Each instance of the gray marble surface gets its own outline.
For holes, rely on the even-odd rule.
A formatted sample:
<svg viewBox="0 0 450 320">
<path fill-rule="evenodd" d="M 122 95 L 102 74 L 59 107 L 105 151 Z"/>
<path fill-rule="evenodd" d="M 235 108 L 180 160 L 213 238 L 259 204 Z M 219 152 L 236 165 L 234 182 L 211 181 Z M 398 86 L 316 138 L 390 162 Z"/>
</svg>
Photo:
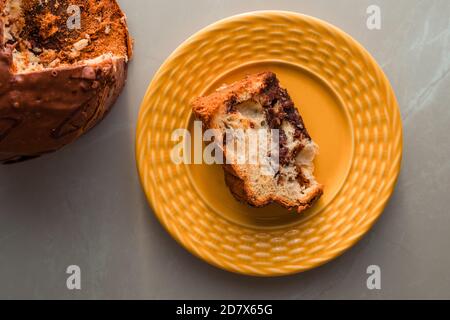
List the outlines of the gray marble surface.
<svg viewBox="0 0 450 320">
<path fill-rule="evenodd" d="M 128 16 L 131 31 L 136 40 L 135 58 L 130 67 L 128 86 L 106 121 L 80 140 L 59 152 L 34 161 L 0 168 L 0 298 L 62 298 L 66 299 L 93 298 L 197 299 L 214 298 L 294 299 L 351 298 L 361 299 L 398 298 L 450 298 L 450 207 L 447 193 L 450 188 L 450 107 L 450 0 L 411 1 L 363 0 L 272 0 L 120 0 L 121 5 Z M 261 9 L 279 9 L 297 11 L 326 20 L 345 30 L 364 45 L 375 57 L 388 75 L 397 94 L 404 123 L 404 158 L 402 172 L 395 192 L 382 218 L 361 242 L 341 257 L 324 266 L 306 273 L 284 278 L 264 279 L 245 277 L 219 270 L 194 257 L 178 245 L 163 229 L 152 213 L 142 193 L 135 168 L 134 147 L 135 128 L 140 102 L 151 78 L 164 60 L 185 38 L 214 21 L 234 14 Z M 82 272 L 82 290 L 69 292 L 66 287 L 66 267 L 73 264 L 80 265 Z M 366 287 L 366 267 L 373 264 L 380 265 L 382 272 L 382 290 L 369 291 Z M 366 28 L 366 8 L 372 4 L 380 5 L 382 12 L 382 30 L 371 31 Z"/>
</svg>

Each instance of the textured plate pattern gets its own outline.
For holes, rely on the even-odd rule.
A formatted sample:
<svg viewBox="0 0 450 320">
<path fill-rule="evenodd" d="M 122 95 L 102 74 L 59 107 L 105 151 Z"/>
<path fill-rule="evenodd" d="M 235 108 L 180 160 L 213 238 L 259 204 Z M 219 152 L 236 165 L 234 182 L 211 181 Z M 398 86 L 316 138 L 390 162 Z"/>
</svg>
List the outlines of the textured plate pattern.
<svg viewBox="0 0 450 320">
<path fill-rule="evenodd" d="M 386 77 L 371 56 L 349 36 L 325 22 L 306 16 L 288 12 L 264 11 L 235 16 L 211 25 L 189 39 L 171 55 L 154 78 L 143 101 L 137 129 L 137 162 L 143 188 L 158 217 L 167 230 L 188 250 L 212 264 L 230 271 L 252 275 L 267 276 L 284 275 L 307 270 L 322 264 L 339 255 L 358 241 L 370 228 L 380 215 L 393 190 L 400 168 L 402 149 L 402 133 L 400 115 L 394 94 Z M 170 162 L 171 134 L 174 129 L 185 127 L 190 114 L 189 101 L 203 91 L 219 75 L 244 63 L 264 60 L 283 61 L 299 65 L 324 79 L 340 97 L 350 116 L 353 128 L 354 156 L 349 175 L 337 196 L 321 213 L 298 225 L 266 230 L 246 228 L 234 224 L 212 212 L 196 193 L 188 177 L 186 166 L 178 166 Z"/>
</svg>

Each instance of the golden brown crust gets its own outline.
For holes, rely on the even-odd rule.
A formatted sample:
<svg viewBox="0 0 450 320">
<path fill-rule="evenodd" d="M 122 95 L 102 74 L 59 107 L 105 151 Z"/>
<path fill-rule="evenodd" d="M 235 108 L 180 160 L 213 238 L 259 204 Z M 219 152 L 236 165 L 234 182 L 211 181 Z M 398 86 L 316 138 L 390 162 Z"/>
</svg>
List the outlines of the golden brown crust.
<svg viewBox="0 0 450 320">
<path fill-rule="evenodd" d="M 203 122 L 205 129 L 216 129 L 216 125 L 213 120 L 217 114 L 222 114 L 232 112 L 233 107 L 251 99 L 255 96 L 274 88 L 279 91 L 285 89 L 280 89 L 276 75 L 271 72 L 264 72 L 259 74 L 249 75 L 243 80 L 228 86 L 221 87 L 210 95 L 193 100 L 192 105 L 193 111 L 197 118 Z M 281 197 L 273 195 L 262 198 L 254 193 L 246 181 L 245 177 L 238 165 L 223 165 L 225 177 L 225 182 L 236 199 L 255 207 L 262 207 L 274 202 L 276 202 L 289 209 L 296 209 L 299 213 L 311 207 L 323 194 L 323 187 L 318 184 L 311 187 L 309 191 L 301 201 L 293 202 Z M 309 135 L 300 116 L 296 113 L 298 134 L 305 138 L 310 139 Z M 293 106 L 292 102 L 286 92 L 282 91 L 284 102 Z"/>
<path fill-rule="evenodd" d="M 247 187 L 245 181 L 232 173 L 234 171 L 228 166 L 224 166 L 225 183 L 234 197 L 239 201 L 254 207 L 263 207 L 272 203 L 275 202 L 290 210 L 295 210 L 300 213 L 310 208 L 323 194 L 323 186 L 317 185 L 300 204 L 292 202 L 286 202 L 284 198 L 278 197 L 273 197 L 263 200 L 257 198 L 253 193 L 251 189 Z"/>
<path fill-rule="evenodd" d="M 235 175 L 230 173 L 224 167 L 225 181 L 225 182 L 228 187 L 235 198 L 241 202 L 247 202 L 248 196 L 248 192 L 246 191 L 244 181 Z"/>
<path fill-rule="evenodd" d="M 226 110 L 234 105 L 239 104 L 249 99 L 249 97 L 258 94 L 266 84 L 269 79 L 274 76 L 272 72 L 267 72 L 248 76 L 243 80 L 219 89 L 208 96 L 200 97 L 193 100 L 191 104 L 195 115 L 203 122 L 206 127 L 210 128 L 211 124 L 210 122 L 216 113 Z"/>
</svg>

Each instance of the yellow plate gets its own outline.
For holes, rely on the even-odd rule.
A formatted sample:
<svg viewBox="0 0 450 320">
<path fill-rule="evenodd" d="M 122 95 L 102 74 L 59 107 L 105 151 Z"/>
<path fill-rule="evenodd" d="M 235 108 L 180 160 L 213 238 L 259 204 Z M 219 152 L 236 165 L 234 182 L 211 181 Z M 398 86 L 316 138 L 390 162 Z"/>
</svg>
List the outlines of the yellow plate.
<svg viewBox="0 0 450 320">
<path fill-rule="evenodd" d="M 365 49 L 348 35 L 326 22 L 296 13 L 276 11 L 261 11 L 235 16 L 218 22 L 193 35 L 171 55 L 156 74 L 142 102 L 137 129 L 136 154 L 141 183 L 157 217 L 173 237 L 193 254 L 220 268 L 239 273 L 261 276 L 279 276 L 304 271 L 320 265 L 338 256 L 358 241 L 370 228 L 382 212 L 392 192 L 399 173 L 402 153 L 402 129 L 399 109 L 392 89 L 384 73 Z M 178 143 L 171 141 L 171 133 L 178 128 L 191 128 L 192 116 L 189 104 L 192 98 L 210 92 L 222 84 L 241 78 L 246 74 L 269 69 L 276 73 L 298 107 L 313 138 L 320 147 L 320 154 L 316 160 L 316 177 L 325 187 L 325 195 L 308 213 L 299 215 L 274 205 L 261 209 L 254 209 L 236 201 L 225 186 L 222 168 L 217 165 L 176 165 L 171 161 L 170 151 Z"/>
</svg>

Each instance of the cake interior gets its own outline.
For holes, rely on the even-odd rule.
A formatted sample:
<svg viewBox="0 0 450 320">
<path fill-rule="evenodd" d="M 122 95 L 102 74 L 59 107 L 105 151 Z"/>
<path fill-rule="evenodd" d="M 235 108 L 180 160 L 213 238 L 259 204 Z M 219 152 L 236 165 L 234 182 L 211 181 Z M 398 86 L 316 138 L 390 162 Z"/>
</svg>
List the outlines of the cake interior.
<svg viewBox="0 0 450 320">
<path fill-rule="evenodd" d="M 3 24 L 3 45 L 9 45 L 13 47 L 13 72 L 18 73 L 32 72 L 62 66 L 82 64 L 92 60 L 96 61 L 113 57 L 127 57 L 128 51 L 128 36 L 125 19 L 116 2 L 112 0 L 6 0 L 0 16 Z M 79 11 L 79 19 L 75 20 Z"/>
<path fill-rule="evenodd" d="M 265 198 L 272 194 L 276 194 L 280 197 L 294 203 L 303 198 L 314 190 L 318 188 L 319 184 L 314 177 L 314 160 L 318 152 L 318 148 L 304 129 L 301 117 L 284 89 L 276 88 L 275 99 L 264 94 L 258 95 L 249 100 L 230 108 L 226 114 L 216 118 L 218 126 L 230 129 L 237 129 L 241 128 L 253 130 L 263 130 L 267 132 L 268 141 L 273 141 L 272 130 L 277 128 L 278 134 L 279 147 L 274 149 L 269 145 L 264 149 L 268 151 L 258 165 L 242 165 L 241 169 L 249 179 L 249 186 L 260 198 Z M 270 167 L 273 167 L 274 152 L 278 152 L 278 158 L 279 164 L 271 176 L 260 172 L 270 172 Z M 227 151 L 227 157 L 236 162 L 240 155 Z M 246 145 L 250 142 L 248 136 L 243 136 Z"/>
</svg>

